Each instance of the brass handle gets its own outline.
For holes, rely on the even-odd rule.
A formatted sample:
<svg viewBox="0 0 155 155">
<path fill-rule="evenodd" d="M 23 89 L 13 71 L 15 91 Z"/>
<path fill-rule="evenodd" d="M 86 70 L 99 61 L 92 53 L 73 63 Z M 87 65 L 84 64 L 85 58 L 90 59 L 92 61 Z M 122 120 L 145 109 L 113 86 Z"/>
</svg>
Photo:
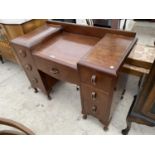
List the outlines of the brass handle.
<svg viewBox="0 0 155 155">
<path fill-rule="evenodd" d="M 91 83 L 94 85 L 96 85 L 96 75 L 92 75 L 91 79 Z"/>
<path fill-rule="evenodd" d="M 96 100 L 96 92 L 92 92 L 91 95 L 92 100 Z"/>
<path fill-rule="evenodd" d="M 55 68 L 52 68 L 50 72 L 53 74 L 59 74 L 59 70 Z"/>
<path fill-rule="evenodd" d="M 19 54 L 23 57 L 26 57 L 26 52 L 25 51 L 19 50 Z"/>
<path fill-rule="evenodd" d="M 92 106 L 92 112 L 96 112 L 97 110 L 97 106 L 93 105 L 95 106 Z"/>
<path fill-rule="evenodd" d="M 38 80 L 35 78 L 33 78 L 32 81 L 34 83 L 38 83 Z"/>
<path fill-rule="evenodd" d="M 28 64 L 24 67 L 28 70 L 31 71 L 32 70 L 32 66 Z"/>
</svg>

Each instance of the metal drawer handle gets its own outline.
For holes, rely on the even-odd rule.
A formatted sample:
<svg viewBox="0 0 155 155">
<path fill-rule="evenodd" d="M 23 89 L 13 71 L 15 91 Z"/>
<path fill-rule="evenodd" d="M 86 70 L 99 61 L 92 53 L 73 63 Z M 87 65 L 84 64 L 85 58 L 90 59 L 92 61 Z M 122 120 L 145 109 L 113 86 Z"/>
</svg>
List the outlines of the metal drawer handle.
<svg viewBox="0 0 155 155">
<path fill-rule="evenodd" d="M 24 67 L 28 70 L 31 71 L 32 70 L 32 66 L 28 64 Z"/>
<path fill-rule="evenodd" d="M 92 75 L 91 79 L 91 83 L 94 85 L 96 85 L 96 75 Z"/>
<path fill-rule="evenodd" d="M 59 74 L 59 70 L 55 68 L 52 68 L 50 72 L 53 74 Z"/>
<path fill-rule="evenodd" d="M 19 54 L 23 57 L 26 57 L 26 52 L 25 51 L 19 50 Z"/>
<path fill-rule="evenodd" d="M 96 92 L 92 92 L 91 95 L 92 100 L 96 100 Z"/>
<path fill-rule="evenodd" d="M 97 110 L 97 106 L 93 105 L 95 106 L 92 106 L 92 112 L 96 112 Z"/>
</svg>

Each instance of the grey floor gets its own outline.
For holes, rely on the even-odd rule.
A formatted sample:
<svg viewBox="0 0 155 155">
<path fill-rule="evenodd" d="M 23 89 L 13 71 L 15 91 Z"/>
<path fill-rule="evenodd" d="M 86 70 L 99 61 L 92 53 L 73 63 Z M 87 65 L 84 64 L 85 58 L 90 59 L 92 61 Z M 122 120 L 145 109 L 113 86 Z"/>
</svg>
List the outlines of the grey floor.
<svg viewBox="0 0 155 155">
<path fill-rule="evenodd" d="M 90 116 L 89 116 L 87 120 L 83 120 L 81 114 L 80 96 L 79 91 L 76 91 L 76 86 L 68 83 L 60 82 L 54 87 L 52 96 L 53 98 L 51 101 L 47 100 L 46 96 L 40 92 L 36 94 L 34 93 L 24 72 L 21 67 L 17 65 L 10 62 L 6 61 L 4 65 L 0 63 L 0 117 L 4 117 L 12 119 L 22 123 L 33 130 L 37 134 L 73 134 L 84 135 L 97 134 L 106 135 L 117 134 L 121 134 L 121 130 L 126 126 L 125 119 L 130 106 L 137 89 L 138 77 L 134 76 L 129 76 L 127 86 L 127 90 L 124 98 L 119 104 L 114 114 L 111 122 L 109 127 L 109 131 L 105 132 L 102 128 L 102 124 L 96 119 Z M 128 31 L 132 29 L 138 32 L 137 37 L 139 38 L 139 42 L 145 44 L 149 45 L 153 45 L 153 41 L 155 40 L 155 23 L 147 23 L 140 22 L 128 21 L 127 26 Z M 155 128 L 137 124 L 133 122 L 131 130 L 129 134 L 155 134 Z M 4 126 L 0 126 L 0 128 L 4 128 Z"/>
</svg>

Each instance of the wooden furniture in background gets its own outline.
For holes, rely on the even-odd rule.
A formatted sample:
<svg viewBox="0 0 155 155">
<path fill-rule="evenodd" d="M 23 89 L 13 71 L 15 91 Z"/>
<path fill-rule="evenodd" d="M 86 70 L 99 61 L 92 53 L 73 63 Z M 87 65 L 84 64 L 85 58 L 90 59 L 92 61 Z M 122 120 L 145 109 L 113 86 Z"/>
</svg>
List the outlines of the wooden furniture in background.
<svg viewBox="0 0 155 155">
<path fill-rule="evenodd" d="M 120 29 L 121 21 L 121 19 L 86 19 L 87 24 L 91 26 L 95 26 L 109 28 L 116 29 Z M 125 30 L 126 26 L 127 19 L 124 19 L 123 30 Z"/>
<path fill-rule="evenodd" d="M 29 79 L 32 86 L 37 93 L 38 88 L 44 92 L 50 98 L 49 94 L 52 86 L 60 80 L 72 83 L 80 86 L 81 101 L 83 118 L 87 119 L 87 115 L 93 115 L 104 124 L 104 130 L 107 130 L 111 118 L 117 104 L 121 97 L 126 84 L 126 78 L 127 76 L 120 72 L 124 62 L 137 41 L 135 33 L 102 28 L 98 27 L 85 26 L 61 22 L 56 22 L 48 22 L 48 24 L 27 34 L 12 40 L 12 44 L 16 50 L 16 53 Z"/>
<path fill-rule="evenodd" d="M 120 29 L 120 20 L 118 19 L 92 19 L 94 24 L 94 26 L 106 27 L 109 28 L 116 29 Z"/>
<path fill-rule="evenodd" d="M 142 86 L 139 91 L 137 95 L 135 96 L 132 104 L 127 117 L 126 119 L 127 123 L 127 128 L 123 130 L 122 129 L 122 134 L 127 135 L 131 127 L 131 122 L 134 122 L 150 126 L 155 126 L 155 60 L 154 62 L 151 69 L 149 74 L 146 78 L 143 85 Z"/>
<path fill-rule="evenodd" d="M 25 34 L 31 31 L 32 31 L 38 27 L 39 27 L 46 23 L 44 22 L 47 20 L 38 19 L 34 19 L 32 20 L 22 20 L 21 22 L 17 20 L 12 24 L 7 22 L 5 24 L 5 20 L 0 20 L 0 59 L 2 62 L 2 63 L 4 62 L 3 59 L 4 58 L 13 62 L 17 63 L 18 61 L 15 54 L 14 50 L 11 46 L 9 41 L 17 37 Z M 13 22 L 12 20 L 11 22 Z"/>
<path fill-rule="evenodd" d="M 0 125 L 4 125 L 7 126 L 12 127 L 19 130 L 20 131 L 12 130 L 13 129 L 6 130 L 2 130 L 0 131 L 0 135 L 26 135 L 24 134 L 29 135 L 34 135 L 34 134 L 30 129 L 19 123 L 15 121 L 8 119 L 4 118 L 0 118 Z"/>
<path fill-rule="evenodd" d="M 134 75 L 140 77 L 139 83 L 138 84 L 140 88 L 140 85 L 146 75 L 148 75 L 152 65 L 154 61 L 155 55 L 155 48 L 154 46 L 150 46 L 141 44 L 137 44 L 133 49 L 126 60 L 124 65 L 123 66 L 122 71 L 128 74 Z"/>
</svg>

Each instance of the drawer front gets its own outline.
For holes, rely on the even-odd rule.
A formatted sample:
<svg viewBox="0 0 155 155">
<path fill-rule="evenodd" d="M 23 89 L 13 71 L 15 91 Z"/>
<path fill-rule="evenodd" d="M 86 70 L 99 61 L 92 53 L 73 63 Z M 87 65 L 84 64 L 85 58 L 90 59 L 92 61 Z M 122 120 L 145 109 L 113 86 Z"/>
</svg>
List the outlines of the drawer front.
<svg viewBox="0 0 155 155">
<path fill-rule="evenodd" d="M 46 92 L 42 83 L 41 77 L 40 76 L 36 68 L 32 59 L 32 57 L 30 53 L 30 52 L 25 49 L 20 48 L 16 47 L 15 46 L 16 52 L 16 53 L 20 62 L 20 63 L 22 66 L 28 78 L 31 83 L 31 85 L 33 88 L 37 88 L 41 89 L 45 94 Z"/>
<path fill-rule="evenodd" d="M 59 80 L 60 80 L 73 83 L 75 84 L 79 84 L 79 76 L 77 70 L 67 66 L 57 63 L 53 61 L 44 59 L 37 56 L 34 56 L 35 64 L 36 64 L 38 69 L 47 74 Z"/>
<path fill-rule="evenodd" d="M 32 86 L 35 87 L 39 85 L 39 79 L 37 74 L 36 69 L 33 63 L 30 53 L 24 49 L 17 49 L 16 52 L 20 61 L 20 62 L 23 67 L 23 68 L 25 71 L 28 77 L 31 82 Z"/>
<path fill-rule="evenodd" d="M 85 83 L 94 87 L 97 88 L 101 89 L 106 92 L 110 92 L 109 91 L 111 88 L 113 83 L 113 79 L 112 76 L 107 75 L 103 73 L 97 71 L 91 68 L 89 68 L 82 66 L 78 66 L 79 71 L 80 75 L 80 78 L 81 82 Z"/>
<path fill-rule="evenodd" d="M 30 62 L 26 62 L 22 64 L 23 67 L 28 78 L 31 83 L 31 85 L 33 88 L 37 88 L 41 89 L 45 94 L 46 92 L 42 83 L 41 77 L 40 76 L 34 65 Z"/>
<path fill-rule="evenodd" d="M 106 94 L 102 91 L 98 89 L 96 89 L 93 87 L 91 87 L 85 84 L 82 84 L 81 87 L 81 97 L 83 105 L 84 110 L 86 114 L 90 114 L 102 120 L 104 120 L 105 119 L 107 114 L 106 115 L 106 111 L 108 106 L 109 99 L 109 95 Z"/>
</svg>

